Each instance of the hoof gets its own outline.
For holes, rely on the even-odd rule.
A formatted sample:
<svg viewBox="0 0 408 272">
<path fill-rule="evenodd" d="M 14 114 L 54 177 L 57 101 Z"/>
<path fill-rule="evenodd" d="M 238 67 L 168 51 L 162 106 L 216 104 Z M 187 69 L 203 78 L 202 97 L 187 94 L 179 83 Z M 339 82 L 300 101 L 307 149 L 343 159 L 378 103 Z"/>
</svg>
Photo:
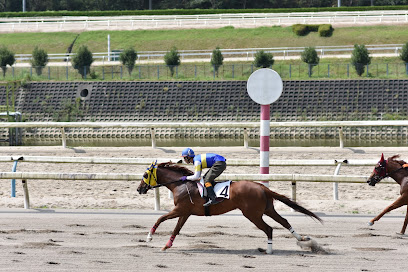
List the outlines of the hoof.
<svg viewBox="0 0 408 272">
<path fill-rule="evenodd" d="M 374 223 L 370 221 L 366 224 L 369 226 L 373 226 L 374 224 Z"/>
<path fill-rule="evenodd" d="M 164 251 L 170 247 L 165 246 L 160 250 L 163 251 Z"/>
<path fill-rule="evenodd" d="M 146 242 L 148 242 L 152 241 L 152 237 L 150 233 L 149 233 L 146 239 Z"/>
<path fill-rule="evenodd" d="M 302 236 L 300 241 L 309 241 L 312 239 L 308 236 Z"/>
<path fill-rule="evenodd" d="M 408 235 L 404 234 L 406 233 L 396 232 L 396 235 L 403 237 L 408 237 Z"/>
</svg>

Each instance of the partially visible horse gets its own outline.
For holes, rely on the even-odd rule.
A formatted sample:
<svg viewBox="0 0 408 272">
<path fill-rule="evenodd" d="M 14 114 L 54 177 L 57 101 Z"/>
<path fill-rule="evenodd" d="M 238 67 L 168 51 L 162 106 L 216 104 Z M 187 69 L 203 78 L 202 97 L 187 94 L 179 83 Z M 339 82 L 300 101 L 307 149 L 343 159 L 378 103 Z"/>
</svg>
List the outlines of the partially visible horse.
<svg viewBox="0 0 408 272">
<path fill-rule="evenodd" d="M 396 159 L 400 156 L 398 155 L 393 156 L 385 160 L 383 154 L 382 154 L 381 158 L 375 167 L 367 182 L 369 185 L 373 186 L 383 179 L 387 177 L 393 178 L 400 186 L 400 197 L 393 203 L 386 208 L 378 215 L 371 220 L 367 223 L 371 226 L 377 221 L 385 214 L 389 212 L 402 206 L 407 205 L 407 211 L 401 232 L 397 234 L 405 235 L 405 233 L 408 222 L 408 165 L 405 161 Z"/>
<path fill-rule="evenodd" d="M 273 219 L 291 232 L 294 237 L 299 241 L 308 241 L 310 238 L 306 236 L 302 236 L 296 233 L 287 220 L 280 216 L 276 211 L 273 203 L 274 199 L 278 200 L 282 202 L 295 210 L 323 222 L 320 218 L 312 212 L 302 207 L 288 198 L 272 191 L 263 185 L 250 181 L 241 181 L 237 182 L 232 182 L 230 188 L 230 198 L 220 203 L 210 206 L 209 215 L 220 215 L 239 208 L 245 216 L 267 235 L 268 241 L 266 253 L 272 254 L 272 227 L 265 223 L 262 217 L 265 214 Z M 150 188 L 161 186 L 165 186 L 173 192 L 175 206 L 173 210 L 159 218 L 148 234 L 147 239 L 148 242 L 152 240 L 152 236 L 160 224 L 166 220 L 174 218 L 179 218 L 175 228 L 169 240 L 162 250 L 165 250 L 171 247 L 175 238 L 179 233 L 184 224 L 190 215 L 205 216 L 205 210 L 203 206 L 205 201 L 200 195 L 199 191 L 195 182 L 190 181 L 184 182 L 178 180 L 183 176 L 194 174 L 185 167 L 170 163 L 163 163 L 156 165 L 153 163 L 144 174 L 143 179 L 138 187 L 137 191 L 141 194 L 145 194 Z"/>
</svg>

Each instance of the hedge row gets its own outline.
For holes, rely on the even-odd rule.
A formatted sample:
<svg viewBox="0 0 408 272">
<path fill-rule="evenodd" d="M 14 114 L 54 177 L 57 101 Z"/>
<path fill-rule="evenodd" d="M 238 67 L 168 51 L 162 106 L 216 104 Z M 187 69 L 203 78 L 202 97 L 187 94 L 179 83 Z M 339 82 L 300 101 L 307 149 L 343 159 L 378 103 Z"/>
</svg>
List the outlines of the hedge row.
<svg viewBox="0 0 408 272">
<path fill-rule="evenodd" d="M 157 10 L 133 10 L 111 11 L 48 11 L 34 12 L 36 11 L 28 12 L 1 12 L 0 17 L 46 17 L 53 16 L 57 17 L 64 16 L 101 16 L 142 15 L 187 15 L 210 14 L 240 13 L 272 13 L 307 12 L 318 12 L 329 11 L 333 12 L 338 11 L 358 11 L 381 10 L 406 10 L 407 6 L 362 6 L 358 7 L 332 7 L 310 8 L 293 8 L 271 9 L 179 9 Z"/>
<path fill-rule="evenodd" d="M 330 37 L 332 34 L 334 29 L 333 28 L 331 24 L 312 25 L 298 24 L 294 24 L 296 25 L 292 25 L 292 29 L 295 34 L 299 36 L 304 36 L 311 32 L 318 32 L 321 37 Z"/>
</svg>

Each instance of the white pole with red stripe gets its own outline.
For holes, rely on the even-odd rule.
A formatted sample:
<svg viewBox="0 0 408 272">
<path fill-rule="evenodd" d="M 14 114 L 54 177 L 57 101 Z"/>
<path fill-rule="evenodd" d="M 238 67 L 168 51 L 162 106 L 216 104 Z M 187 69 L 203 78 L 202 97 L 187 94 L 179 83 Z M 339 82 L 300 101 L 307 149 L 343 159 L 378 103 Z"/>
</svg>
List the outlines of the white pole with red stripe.
<svg viewBox="0 0 408 272">
<path fill-rule="evenodd" d="M 271 69 L 263 68 L 252 73 L 247 82 L 247 90 L 249 95 L 253 101 L 261 105 L 260 141 L 260 174 L 269 174 L 269 156 L 270 124 L 270 104 L 278 100 L 282 93 L 283 87 L 283 83 L 281 78 L 277 72 Z M 269 187 L 269 182 L 262 182 L 265 186 Z"/>
<path fill-rule="evenodd" d="M 269 151 L 270 143 L 269 145 L 270 133 L 270 105 L 261 105 L 261 109 L 260 138 L 260 174 L 269 174 Z M 267 180 L 266 182 L 262 182 L 264 185 L 268 187 L 269 183 Z"/>
</svg>

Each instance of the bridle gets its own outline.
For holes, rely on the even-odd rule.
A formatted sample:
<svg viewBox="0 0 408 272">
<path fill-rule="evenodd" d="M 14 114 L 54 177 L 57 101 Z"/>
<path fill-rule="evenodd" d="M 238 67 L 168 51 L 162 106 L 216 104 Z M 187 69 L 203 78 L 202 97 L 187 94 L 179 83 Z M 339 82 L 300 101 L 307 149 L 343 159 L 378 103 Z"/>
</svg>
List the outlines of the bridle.
<svg viewBox="0 0 408 272">
<path fill-rule="evenodd" d="M 389 160 L 384 160 L 379 162 L 379 166 L 374 168 L 374 173 L 377 175 L 367 182 L 369 185 L 374 186 L 383 179 L 389 177 L 395 173 L 403 169 L 407 170 L 408 168 L 408 164 L 405 164 L 403 165 L 399 168 L 387 173 L 387 168 L 386 168 L 388 161 Z"/>
<path fill-rule="evenodd" d="M 160 187 L 175 183 L 180 182 L 180 180 L 179 180 L 168 182 L 164 184 L 158 184 L 157 181 L 157 161 L 158 160 L 152 162 L 152 163 L 147 169 L 145 173 L 147 176 L 145 179 L 143 176 L 143 181 L 148 185 L 148 189 L 151 189 Z"/>
</svg>

